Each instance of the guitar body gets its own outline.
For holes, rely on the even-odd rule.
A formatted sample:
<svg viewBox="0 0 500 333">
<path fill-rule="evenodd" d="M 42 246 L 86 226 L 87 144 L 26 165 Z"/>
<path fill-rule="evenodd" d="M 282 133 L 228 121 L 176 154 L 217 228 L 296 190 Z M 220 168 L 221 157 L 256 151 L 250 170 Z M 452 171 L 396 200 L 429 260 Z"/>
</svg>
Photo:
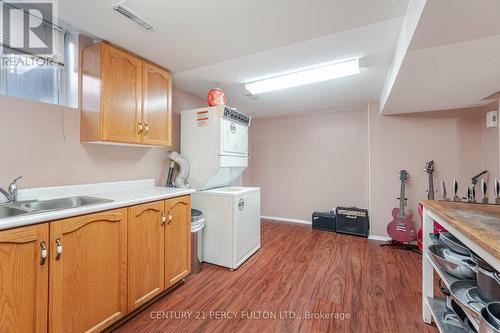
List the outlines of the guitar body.
<svg viewBox="0 0 500 333">
<path fill-rule="evenodd" d="M 410 242 L 414 240 L 416 236 L 416 232 L 414 227 L 411 221 L 412 217 L 412 214 L 408 214 L 403 217 L 400 217 L 400 209 L 394 208 L 392 211 L 393 220 L 387 225 L 387 232 L 391 238 L 397 241 L 405 243 Z"/>
</svg>

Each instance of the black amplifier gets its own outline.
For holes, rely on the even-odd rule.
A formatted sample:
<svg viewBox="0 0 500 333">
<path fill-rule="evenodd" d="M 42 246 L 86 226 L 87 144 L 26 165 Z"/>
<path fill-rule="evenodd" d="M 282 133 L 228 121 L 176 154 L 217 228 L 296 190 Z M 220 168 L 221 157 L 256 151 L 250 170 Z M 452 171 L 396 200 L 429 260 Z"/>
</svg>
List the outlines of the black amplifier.
<svg viewBox="0 0 500 333">
<path fill-rule="evenodd" d="M 312 215 L 312 228 L 314 229 L 330 231 L 336 231 L 336 222 L 335 213 L 336 212 L 333 211 L 329 212 L 314 212 Z"/>
<path fill-rule="evenodd" d="M 336 212 L 336 231 L 340 233 L 350 234 L 359 236 L 368 237 L 369 233 L 369 225 L 368 210 L 364 209 L 360 209 L 355 207 L 337 207 Z"/>
</svg>

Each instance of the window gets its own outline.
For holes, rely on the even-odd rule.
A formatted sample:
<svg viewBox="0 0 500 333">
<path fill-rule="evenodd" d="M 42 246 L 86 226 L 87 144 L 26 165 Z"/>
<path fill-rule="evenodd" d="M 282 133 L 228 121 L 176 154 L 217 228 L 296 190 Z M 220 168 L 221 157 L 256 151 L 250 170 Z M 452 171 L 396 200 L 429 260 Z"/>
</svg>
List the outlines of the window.
<svg viewBox="0 0 500 333">
<path fill-rule="evenodd" d="M 17 55 L 9 55 L 9 60 L 12 64 L 6 68 L 2 68 L 2 75 L 1 80 L 2 94 L 22 98 L 45 102 L 55 104 L 61 104 L 61 93 L 59 88 L 63 77 L 64 66 L 58 63 L 52 64 L 46 64 L 40 65 L 33 56 Z"/>
<path fill-rule="evenodd" d="M 0 94 L 49 103 L 74 107 L 78 106 L 77 98 L 78 92 L 78 70 L 77 66 L 78 44 L 78 36 L 69 32 L 46 21 L 40 21 L 46 36 L 52 33 L 53 49 L 51 55 L 30 54 L 28 50 L 2 47 L 0 73 Z M 11 23 L 10 34 L 11 41 L 17 39 L 22 40 L 22 28 L 15 31 L 12 27 L 17 26 Z"/>
</svg>

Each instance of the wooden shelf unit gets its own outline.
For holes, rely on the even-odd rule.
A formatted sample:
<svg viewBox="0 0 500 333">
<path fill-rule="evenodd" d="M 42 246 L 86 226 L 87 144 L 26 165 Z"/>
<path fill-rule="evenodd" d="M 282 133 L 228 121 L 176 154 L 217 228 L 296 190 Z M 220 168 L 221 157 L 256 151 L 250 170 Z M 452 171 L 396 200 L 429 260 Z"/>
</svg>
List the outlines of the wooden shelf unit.
<svg viewBox="0 0 500 333">
<path fill-rule="evenodd" d="M 485 205 L 481 207 L 472 204 L 426 200 L 422 202 L 424 207 L 423 212 L 423 246 L 424 252 L 422 256 L 422 315 L 424 322 L 430 324 L 434 319 L 440 332 L 466 332 L 464 329 L 457 331 L 455 327 L 443 324 L 439 313 L 442 313 L 442 304 L 439 298 L 434 298 L 434 270 L 447 286 L 458 279 L 444 272 L 434 261 L 428 252 L 428 246 L 432 244 L 431 235 L 436 221 L 478 255 L 488 262 L 491 266 L 500 271 L 500 253 L 497 249 L 500 236 L 500 225 L 490 221 L 500 220 L 499 213 L 500 207 L 492 205 Z M 471 323 L 478 329 L 478 322 L 473 319 Z"/>
</svg>

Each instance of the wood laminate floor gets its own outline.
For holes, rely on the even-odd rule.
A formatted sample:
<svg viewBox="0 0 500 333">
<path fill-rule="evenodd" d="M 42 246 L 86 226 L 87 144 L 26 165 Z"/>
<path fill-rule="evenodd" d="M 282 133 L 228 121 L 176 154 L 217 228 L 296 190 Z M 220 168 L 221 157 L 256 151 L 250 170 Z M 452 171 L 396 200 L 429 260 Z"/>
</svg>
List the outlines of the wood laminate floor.
<svg viewBox="0 0 500 333">
<path fill-rule="evenodd" d="M 232 272 L 217 266 L 205 264 L 202 272 L 189 278 L 185 283 L 145 309 L 129 321 L 117 328 L 116 332 L 349 332 L 438 332 L 435 327 L 424 324 L 421 318 L 421 256 L 408 251 L 379 246 L 380 243 L 357 237 L 311 230 L 311 226 L 268 221 L 263 221 L 261 249 L 237 270 Z M 324 318 L 331 314 L 338 319 Z M 324 317 L 311 318 L 313 314 Z"/>
</svg>

